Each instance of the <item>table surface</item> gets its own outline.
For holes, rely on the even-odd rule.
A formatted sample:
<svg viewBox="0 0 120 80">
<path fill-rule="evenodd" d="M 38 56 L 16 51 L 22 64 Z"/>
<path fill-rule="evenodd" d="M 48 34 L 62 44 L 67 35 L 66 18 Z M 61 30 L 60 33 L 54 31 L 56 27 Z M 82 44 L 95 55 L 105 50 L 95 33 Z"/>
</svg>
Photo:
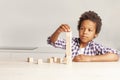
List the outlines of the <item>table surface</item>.
<svg viewBox="0 0 120 80">
<path fill-rule="evenodd" d="M 81 80 L 111 80 L 120 79 L 120 62 L 80 62 L 78 63 L 74 62 L 70 65 L 55 63 L 48 63 L 44 62 L 41 64 L 37 64 L 36 62 L 32 63 L 29 63 L 25 60 L 18 60 L 16 61 L 0 61 L 0 79 L 3 80 L 76 80 L 74 79 Z"/>
<path fill-rule="evenodd" d="M 115 79 L 119 80 L 120 78 L 120 61 L 116 62 L 72 62 L 72 65 L 61 64 L 57 63 L 46 63 L 46 59 L 49 57 L 55 56 L 58 57 L 63 57 L 64 55 L 53 53 L 39 53 L 21 52 L 11 52 L 7 51 L 9 52 L 0 52 L 0 80 L 115 80 Z M 28 64 L 27 59 L 29 56 L 34 58 L 34 63 L 29 63 Z M 38 59 L 41 58 L 43 59 L 43 64 L 37 64 L 37 59 Z"/>
</svg>

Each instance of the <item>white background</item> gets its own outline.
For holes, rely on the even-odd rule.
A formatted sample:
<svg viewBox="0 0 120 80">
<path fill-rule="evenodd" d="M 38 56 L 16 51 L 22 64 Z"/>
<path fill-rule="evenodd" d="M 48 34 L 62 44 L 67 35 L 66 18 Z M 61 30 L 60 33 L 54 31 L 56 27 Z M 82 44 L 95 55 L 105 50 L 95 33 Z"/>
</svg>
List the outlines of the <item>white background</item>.
<svg viewBox="0 0 120 80">
<path fill-rule="evenodd" d="M 39 47 L 50 47 L 47 43 L 47 37 L 51 35 L 59 26 L 60 24 L 65 23 L 70 25 L 73 31 L 73 36 L 77 36 L 78 32 L 77 31 L 77 23 L 81 14 L 85 12 L 86 11 L 91 10 L 96 12 L 101 16 L 103 24 L 102 26 L 102 30 L 99 35 L 99 37 L 95 40 L 98 42 L 103 44 L 104 45 L 112 47 L 118 49 L 120 48 L 120 42 L 119 44 L 120 38 L 120 34 L 119 30 L 120 24 L 120 0 L 0 0 L 0 46 L 1 48 L 6 47 L 38 47 L 39 49 L 43 49 Z"/>
<path fill-rule="evenodd" d="M 12 47 L 15 48 L 38 47 L 38 52 L 30 51 L 15 51 L 10 51 L 8 50 L 4 52 L 5 51 L 0 50 L 0 79 L 3 80 L 71 80 L 75 79 L 82 80 L 112 80 L 117 79 L 119 80 L 120 68 L 120 63 L 118 62 L 110 62 L 108 63 L 104 62 L 100 62 L 88 63 L 90 62 L 82 63 L 73 63 L 73 65 L 69 66 L 62 64 L 52 63 L 54 64 L 47 63 L 39 64 L 41 65 L 36 64 L 37 60 L 37 59 L 41 58 L 42 59 L 47 60 L 48 57 L 56 56 L 57 57 L 61 57 L 65 56 L 63 51 L 62 54 L 53 54 L 57 52 L 57 53 L 61 53 L 60 49 L 58 50 L 49 46 L 47 43 L 47 37 L 51 35 L 61 23 L 65 23 L 70 25 L 73 31 L 73 36 L 77 36 L 77 23 L 80 16 L 83 12 L 90 10 L 92 10 L 98 13 L 101 17 L 103 21 L 102 31 L 100 33 L 96 41 L 103 44 L 104 45 L 112 47 L 118 49 L 120 49 L 120 34 L 119 30 L 120 20 L 120 0 L 0 0 L 0 48 L 8 48 Z M 26 62 L 26 61 L 28 57 L 33 57 L 35 61 L 31 64 Z M 61 37 L 65 35 L 63 33 Z"/>
</svg>

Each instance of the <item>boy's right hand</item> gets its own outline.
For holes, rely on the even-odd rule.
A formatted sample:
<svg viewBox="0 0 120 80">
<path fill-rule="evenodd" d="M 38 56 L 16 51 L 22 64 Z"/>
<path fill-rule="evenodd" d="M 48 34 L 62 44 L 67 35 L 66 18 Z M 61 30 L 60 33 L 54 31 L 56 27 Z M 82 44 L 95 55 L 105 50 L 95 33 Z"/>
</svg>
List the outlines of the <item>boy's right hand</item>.
<svg viewBox="0 0 120 80">
<path fill-rule="evenodd" d="M 70 32 L 71 30 L 69 25 L 65 24 L 61 24 L 59 28 L 57 30 L 59 33 L 64 32 Z"/>
<path fill-rule="evenodd" d="M 62 32 L 70 32 L 71 31 L 70 27 L 66 24 L 61 24 L 58 29 L 54 32 L 50 38 L 51 43 L 55 43 L 55 42 L 58 38 L 59 34 Z"/>
</svg>

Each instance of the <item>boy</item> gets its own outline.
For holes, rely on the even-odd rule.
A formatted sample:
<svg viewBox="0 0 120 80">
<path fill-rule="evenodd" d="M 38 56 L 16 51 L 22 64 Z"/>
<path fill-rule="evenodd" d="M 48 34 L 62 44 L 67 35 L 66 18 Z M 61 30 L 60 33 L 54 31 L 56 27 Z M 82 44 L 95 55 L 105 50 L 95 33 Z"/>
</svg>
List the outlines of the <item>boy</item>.
<svg viewBox="0 0 120 80">
<path fill-rule="evenodd" d="M 98 14 L 93 11 L 89 11 L 84 13 L 83 13 L 80 18 L 78 22 L 78 27 L 77 27 L 79 34 L 79 38 L 72 38 L 72 57 L 74 62 L 104 62 L 117 61 L 119 60 L 118 53 L 117 51 L 110 48 L 106 48 L 99 44 L 94 42 L 93 39 L 97 37 L 101 29 L 101 26 L 102 24 L 100 16 L 98 16 Z M 70 26 L 66 24 L 62 24 L 52 35 L 52 36 L 48 38 L 48 44 L 50 44 L 54 46 L 55 47 L 57 47 L 65 49 L 66 45 L 66 43 L 64 39 L 58 39 L 59 36 L 61 32 L 67 32 L 71 31 Z"/>
</svg>

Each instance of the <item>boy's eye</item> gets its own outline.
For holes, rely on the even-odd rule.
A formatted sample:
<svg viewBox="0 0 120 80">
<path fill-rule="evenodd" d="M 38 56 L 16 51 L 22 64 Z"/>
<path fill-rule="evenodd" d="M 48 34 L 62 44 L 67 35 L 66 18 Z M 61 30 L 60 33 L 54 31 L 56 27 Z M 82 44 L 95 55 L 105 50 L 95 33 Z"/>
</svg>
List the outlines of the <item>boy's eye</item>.
<svg viewBox="0 0 120 80">
<path fill-rule="evenodd" d="M 83 30 L 85 28 L 81 27 L 80 30 Z"/>
<path fill-rule="evenodd" d="M 94 31 L 91 29 L 89 29 L 89 31 Z"/>
</svg>

